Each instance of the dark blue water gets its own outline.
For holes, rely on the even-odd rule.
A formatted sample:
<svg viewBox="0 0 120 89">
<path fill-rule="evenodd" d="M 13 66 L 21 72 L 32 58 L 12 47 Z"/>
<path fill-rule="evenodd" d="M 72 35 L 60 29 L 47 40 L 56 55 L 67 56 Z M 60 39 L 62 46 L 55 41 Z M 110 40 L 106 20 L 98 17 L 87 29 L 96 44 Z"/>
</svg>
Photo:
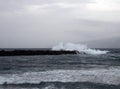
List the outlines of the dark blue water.
<svg viewBox="0 0 120 89">
<path fill-rule="evenodd" d="M 101 55 L 80 54 L 72 55 L 52 55 L 24 56 L 12 56 L 0 57 L 0 89 L 120 89 L 120 49 L 105 49 L 109 51 L 109 53 Z"/>
</svg>

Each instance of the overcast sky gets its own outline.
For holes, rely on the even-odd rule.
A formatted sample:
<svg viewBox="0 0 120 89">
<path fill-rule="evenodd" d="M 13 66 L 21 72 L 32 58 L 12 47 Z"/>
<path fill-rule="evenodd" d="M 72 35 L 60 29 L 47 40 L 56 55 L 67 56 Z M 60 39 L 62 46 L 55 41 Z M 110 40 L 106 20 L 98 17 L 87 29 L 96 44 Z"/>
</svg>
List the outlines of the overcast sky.
<svg viewBox="0 0 120 89">
<path fill-rule="evenodd" d="M 120 0 L 0 0 L 0 48 L 16 48 L 16 47 L 20 48 L 33 47 L 31 48 L 49 47 L 60 42 L 69 42 L 78 43 L 91 41 L 95 40 L 99 40 L 103 39 L 120 37 Z"/>
</svg>

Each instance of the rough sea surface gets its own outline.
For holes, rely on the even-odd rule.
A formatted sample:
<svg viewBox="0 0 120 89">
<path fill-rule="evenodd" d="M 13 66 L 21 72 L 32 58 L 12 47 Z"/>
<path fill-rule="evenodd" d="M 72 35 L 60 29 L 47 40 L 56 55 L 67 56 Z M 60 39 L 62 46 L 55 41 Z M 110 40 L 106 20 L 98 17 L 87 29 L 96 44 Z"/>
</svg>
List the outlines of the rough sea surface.
<svg viewBox="0 0 120 89">
<path fill-rule="evenodd" d="M 24 56 L 8 56 L 0 57 L 0 89 L 120 89 L 120 49 L 103 49 L 109 51 L 107 54 L 97 55 L 84 54 L 66 55 L 52 55 Z"/>
</svg>

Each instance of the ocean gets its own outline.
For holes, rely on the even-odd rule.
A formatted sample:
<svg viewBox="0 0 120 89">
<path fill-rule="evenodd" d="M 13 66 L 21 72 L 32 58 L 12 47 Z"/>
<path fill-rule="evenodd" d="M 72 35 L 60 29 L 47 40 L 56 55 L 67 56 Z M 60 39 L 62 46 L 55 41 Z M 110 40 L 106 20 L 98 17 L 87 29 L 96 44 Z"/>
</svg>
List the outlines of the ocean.
<svg viewBox="0 0 120 89">
<path fill-rule="evenodd" d="M 103 54 L 100 55 L 96 54 L 97 55 L 81 53 L 80 54 L 76 54 L 56 55 L 41 55 L 21 56 L 0 56 L 0 89 L 120 89 L 120 49 L 99 49 L 102 50 L 106 50 L 110 52 Z"/>
</svg>

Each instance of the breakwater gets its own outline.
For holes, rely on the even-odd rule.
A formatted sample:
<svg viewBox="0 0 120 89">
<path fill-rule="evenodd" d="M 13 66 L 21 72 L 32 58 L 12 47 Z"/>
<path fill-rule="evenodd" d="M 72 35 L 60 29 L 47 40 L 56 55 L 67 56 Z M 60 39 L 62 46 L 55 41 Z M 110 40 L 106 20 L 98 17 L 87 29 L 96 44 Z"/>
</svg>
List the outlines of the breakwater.
<svg viewBox="0 0 120 89">
<path fill-rule="evenodd" d="M 11 50 L 13 51 L 0 50 L 0 56 L 14 56 L 27 55 L 25 56 L 30 55 L 56 55 L 69 54 L 77 54 L 77 51 L 66 51 L 62 50 L 58 51 L 46 50 Z"/>
</svg>

